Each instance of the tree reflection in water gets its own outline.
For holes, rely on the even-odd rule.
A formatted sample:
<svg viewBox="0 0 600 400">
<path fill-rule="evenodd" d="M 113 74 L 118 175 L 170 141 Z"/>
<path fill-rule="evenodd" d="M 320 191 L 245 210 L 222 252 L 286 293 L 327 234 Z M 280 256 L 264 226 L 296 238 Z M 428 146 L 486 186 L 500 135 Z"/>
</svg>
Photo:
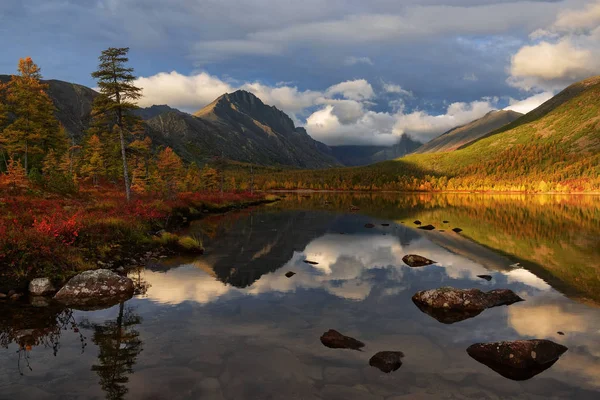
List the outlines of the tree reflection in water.
<svg viewBox="0 0 600 400">
<path fill-rule="evenodd" d="M 111 400 L 123 399 L 128 390 L 126 386 L 129 380 L 128 375 L 133 373 L 133 367 L 136 363 L 137 357 L 142 352 L 142 343 L 139 332 L 134 327 L 142 322 L 141 317 L 135 314 L 131 308 L 125 308 L 124 303 L 120 302 L 118 315 L 115 320 L 108 320 L 100 324 L 92 324 L 93 335 L 92 340 L 99 347 L 98 364 L 92 366 L 92 371 L 96 372 L 100 378 L 100 384 L 106 395 L 106 399 Z"/>
</svg>

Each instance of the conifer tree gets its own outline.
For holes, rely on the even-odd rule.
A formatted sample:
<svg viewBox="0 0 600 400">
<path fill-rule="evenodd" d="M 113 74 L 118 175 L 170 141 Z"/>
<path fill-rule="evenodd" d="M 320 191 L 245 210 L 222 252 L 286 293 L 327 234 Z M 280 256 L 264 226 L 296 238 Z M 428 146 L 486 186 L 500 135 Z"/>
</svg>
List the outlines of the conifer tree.
<svg viewBox="0 0 600 400">
<path fill-rule="evenodd" d="M 183 172 L 183 163 L 177 154 L 169 147 L 167 147 L 159 153 L 157 160 L 157 169 L 165 192 L 171 197 L 178 191 L 182 184 Z"/>
<path fill-rule="evenodd" d="M 9 161 L 5 178 L 7 182 L 12 189 L 19 189 L 26 188 L 28 185 L 27 175 L 25 170 L 21 163 L 18 159 L 11 157 Z"/>
<path fill-rule="evenodd" d="M 116 130 L 119 136 L 126 196 L 128 201 L 130 200 L 130 187 L 126 151 L 125 132 L 127 129 L 126 119 L 131 115 L 131 111 L 138 107 L 135 102 L 141 97 L 141 89 L 134 85 L 135 76 L 133 74 L 133 68 L 125 66 L 129 60 L 126 56 L 130 48 L 110 48 L 100 53 L 98 70 L 92 73 L 92 77 L 97 79 L 99 89 L 101 94 L 105 96 L 106 101 L 96 104 L 101 109 L 96 109 L 94 113 L 106 113 L 114 115 L 116 126 Z"/>
<path fill-rule="evenodd" d="M 98 186 L 98 178 L 104 168 L 104 160 L 102 154 L 103 150 L 101 141 L 97 135 L 92 135 L 87 140 L 84 147 L 84 152 L 83 163 L 81 167 L 81 173 L 83 176 L 92 180 L 94 186 Z"/>
<path fill-rule="evenodd" d="M 54 105 L 47 93 L 48 85 L 40 82 L 41 76 L 40 68 L 29 58 L 19 59 L 18 75 L 13 75 L 7 86 L 6 95 L 6 101 L 9 111 L 17 117 L 4 130 L 0 139 L 4 147 L 11 157 L 22 157 L 24 167 L 27 172 L 31 166 L 30 156 L 41 156 L 51 149 L 59 151 L 64 150 L 65 140 L 65 131 L 61 130 L 58 122 L 54 115 Z"/>
</svg>

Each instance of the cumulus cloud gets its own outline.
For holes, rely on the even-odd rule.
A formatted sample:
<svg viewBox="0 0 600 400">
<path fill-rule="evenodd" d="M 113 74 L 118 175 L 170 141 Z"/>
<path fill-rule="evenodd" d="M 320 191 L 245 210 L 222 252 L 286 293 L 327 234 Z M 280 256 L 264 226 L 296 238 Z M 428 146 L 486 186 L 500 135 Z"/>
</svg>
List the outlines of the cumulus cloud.
<svg viewBox="0 0 600 400">
<path fill-rule="evenodd" d="M 554 96 L 553 92 L 542 92 L 522 100 L 518 100 L 511 98 L 509 100 L 509 106 L 506 107 L 505 110 L 510 110 L 518 112 L 525 114 L 531 111 L 539 106 Z"/>
<path fill-rule="evenodd" d="M 510 75 L 508 83 L 513 86 L 526 90 L 558 90 L 569 84 L 593 75 L 600 73 L 600 0 L 582 9 L 561 11 L 552 25 L 546 28 L 534 31 L 530 36 L 534 43 L 522 47 L 512 57 L 509 69 Z"/>
<path fill-rule="evenodd" d="M 167 104 L 173 107 L 188 111 L 194 111 L 208 104 L 223 94 L 234 90 L 228 83 L 205 72 L 189 76 L 180 74 L 175 71 L 169 73 L 163 72 L 149 77 L 141 77 L 136 80 L 135 84 L 142 89 L 143 96 L 139 102 L 140 106 L 145 107 L 157 104 Z"/>
<path fill-rule="evenodd" d="M 364 79 L 357 79 L 359 80 L 346 81 L 332 86 L 328 88 L 325 94 L 329 96 L 341 95 L 346 99 L 359 101 L 364 100 L 372 99 L 375 95 L 374 91 L 370 83 L 369 83 Z"/>
</svg>

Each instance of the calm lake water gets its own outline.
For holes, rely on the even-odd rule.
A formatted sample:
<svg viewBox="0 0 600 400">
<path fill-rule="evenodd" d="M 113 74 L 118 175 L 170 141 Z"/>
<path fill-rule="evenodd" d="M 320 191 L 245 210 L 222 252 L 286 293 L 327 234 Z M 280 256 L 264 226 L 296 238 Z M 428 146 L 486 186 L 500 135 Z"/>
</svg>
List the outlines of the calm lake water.
<svg viewBox="0 0 600 400">
<path fill-rule="evenodd" d="M 193 222 L 188 231 L 204 240 L 207 254 L 193 259 L 161 259 L 129 276 L 138 283 L 140 294 L 125 303 L 106 310 L 86 312 L 57 307 L 0 306 L 0 399 L 415 399 L 600 399 L 600 198 L 563 196 L 404 195 L 292 194 L 279 203 Z M 549 339 L 570 348 L 551 368 L 526 381 L 510 381 L 470 357 L 465 351 L 472 343 L 532 338 Z M 526 300 L 507 307 L 490 308 L 476 317 L 446 325 L 420 311 L 410 299 L 417 291 L 445 286 L 486 290 L 508 287 Z M 363 351 L 324 348 L 318 338 L 330 328 L 365 342 Z M 388 375 L 369 365 L 370 356 L 384 350 L 403 351 L 403 366 Z M 405 254 L 418 254 L 437 261 L 436 265 L 411 269 L 401 261 Z M 437 227 L 432 231 L 416 230 L 415 219 Z M 477 277 L 482 273 L 493 276 L 490 282 Z M 455 226 L 464 229 L 459 235 L 451 231 Z M 289 270 L 297 274 L 290 278 L 284 276 Z M 361 209 L 350 213 L 351 205 Z"/>
</svg>

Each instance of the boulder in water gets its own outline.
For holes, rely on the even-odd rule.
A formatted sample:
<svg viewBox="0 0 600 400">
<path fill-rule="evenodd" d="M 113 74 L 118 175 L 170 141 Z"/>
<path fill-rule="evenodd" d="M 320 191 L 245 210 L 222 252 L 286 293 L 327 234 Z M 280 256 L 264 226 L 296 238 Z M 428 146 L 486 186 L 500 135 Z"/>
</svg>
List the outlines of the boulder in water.
<svg viewBox="0 0 600 400">
<path fill-rule="evenodd" d="M 492 276 L 488 275 L 477 275 L 477 277 L 485 280 L 490 281 L 492 280 Z"/>
<path fill-rule="evenodd" d="M 288 272 L 284 275 L 288 278 L 290 278 L 296 274 L 295 272 L 290 271 Z"/>
<path fill-rule="evenodd" d="M 415 219 L 414 224 L 419 225 L 421 225 L 422 224 L 420 220 L 416 220 Z"/>
<path fill-rule="evenodd" d="M 463 231 L 461 228 L 453 228 L 452 231 L 456 232 L 454 233 L 459 233 Z"/>
<path fill-rule="evenodd" d="M 467 348 L 467 353 L 473 358 L 479 362 L 487 366 L 501 375 L 509 379 L 520 381 L 529 379 L 551 367 L 568 348 L 564 346 L 548 340 L 543 340 L 535 339 L 533 340 L 522 340 L 487 343 L 480 343 L 474 344 Z"/>
<path fill-rule="evenodd" d="M 132 280 L 105 269 L 97 269 L 99 270 L 86 271 L 70 279 L 65 286 L 58 291 L 54 298 L 58 301 L 70 307 L 76 308 L 80 307 L 87 308 L 107 307 L 129 299 L 133 296 L 134 290 L 134 286 Z"/>
<path fill-rule="evenodd" d="M 343 335 L 336 330 L 330 329 L 322 335 L 320 339 L 323 345 L 329 348 L 335 348 L 346 349 L 359 350 L 365 346 L 364 343 L 351 337 Z"/>
<path fill-rule="evenodd" d="M 397 351 L 383 351 L 375 354 L 369 361 L 369 365 L 377 368 L 383 372 L 388 373 L 398 370 L 402 364 L 401 360 L 404 356 L 403 352 Z"/>
<path fill-rule="evenodd" d="M 415 268 L 416 267 L 421 267 L 429 265 L 436 263 L 437 262 L 418 255 L 405 255 L 402 259 L 404 263 L 411 267 Z"/>
<path fill-rule="evenodd" d="M 421 311 L 429 315 L 440 322 L 450 324 L 474 317 L 478 315 L 486 309 L 502 305 L 508 305 L 524 300 L 510 290 L 506 289 L 498 289 L 487 292 L 484 292 L 478 289 L 458 289 L 450 287 L 444 287 L 444 288 L 421 291 L 415 294 L 412 298 L 413 301 Z"/>
<path fill-rule="evenodd" d="M 427 230 L 429 231 L 437 229 L 434 227 L 436 226 L 430 225 L 426 225 L 418 227 L 418 229 Z"/>
</svg>

